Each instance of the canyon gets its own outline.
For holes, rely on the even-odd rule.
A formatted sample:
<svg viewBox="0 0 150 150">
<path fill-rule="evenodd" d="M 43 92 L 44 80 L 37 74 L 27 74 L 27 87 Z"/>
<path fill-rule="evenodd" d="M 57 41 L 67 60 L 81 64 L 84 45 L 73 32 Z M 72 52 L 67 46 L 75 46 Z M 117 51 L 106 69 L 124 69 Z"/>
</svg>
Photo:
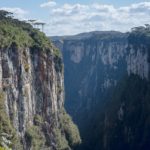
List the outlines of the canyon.
<svg viewBox="0 0 150 150">
<path fill-rule="evenodd" d="M 62 51 L 65 70 L 65 90 L 66 92 L 65 107 L 67 111 L 73 118 L 73 119 L 78 126 L 83 140 L 81 146 L 77 149 L 82 150 L 131 150 L 135 149 L 142 150 L 149 150 L 149 136 L 150 134 L 148 130 L 150 124 L 148 114 L 150 110 L 149 107 L 149 75 L 150 71 L 149 52 L 150 47 L 149 42 L 149 27 L 138 27 L 133 29 L 130 33 L 124 33 L 113 31 L 98 31 L 86 33 L 82 33 L 74 36 L 61 36 L 63 37 L 56 36 L 51 38 L 57 48 L 58 47 Z"/>
</svg>

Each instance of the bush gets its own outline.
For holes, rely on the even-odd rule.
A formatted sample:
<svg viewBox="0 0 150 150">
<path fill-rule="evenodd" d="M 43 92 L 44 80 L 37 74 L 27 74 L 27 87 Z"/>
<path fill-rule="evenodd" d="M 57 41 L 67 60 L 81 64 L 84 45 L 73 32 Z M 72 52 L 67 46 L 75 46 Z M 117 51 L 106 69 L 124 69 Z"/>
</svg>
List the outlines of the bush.
<svg viewBox="0 0 150 150">
<path fill-rule="evenodd" d="M 0 48 L 5 48 L 10 47 L 13 45 L 18 46 L 16 47 L 21 48 L 32 47 L 37 48 L 41 50 L 47 50 L 49 51 L 52 47 L 51 43 L 44 33 L 39 31 L 40 30 L 35 29 L 28 23 L 11 18 L 11 13 L 5 11 L 1 11 L 0 9 Z"/>
<path fill-rule="evenodd" d="M 38 126 L 42 125 L 43 121 L 43 119 L 40 115 L 36 114 L 34 117 L 34 124 Z"/>
<path fill-rule="evenodd" d="M 64 131 L 66 138 L 68 141 L 70 146 L 73 147 L 80 144 L 81 142 L 81 140 L 78 128 L 77 127 L 73 122 L 70 116 L 64 111 L 63 112 L 60 119 L 62 127 Z"/>
<path fill-rule="evenodd" d="M 68 144 L 68 140 L 67 142 L 65 135 L 61 132 L 61 129 L 55 128 L 54 131 L 55 138 L 56 142 L 55 140 L 56 144 L 56 146 L 57 150 L 70 150 L 70 148 Z"/>
<path fill-rule="evenodd" d="M 50 41 L 49 40 L 45 35 L 45 34 L 35 29 L 33 29 L 31 33 L 31 36 L 34 42 L 33 43 L 33 47 L 40 48 L 38 49 L 45 50 L 50 49 L 52 47 Z"/>
<path fill-rule="evenodd" d="M 54 48 L 53 52 L 55 56 L 60 58 L 61 56 L 62 58 L 62 55 L 59 49 L 55 48 Z"/>
<path fill-rule="evenodd" d="M 34 150 L 41 150 L 45 145 L 45 141 L 46 143 L 44 135 L 40 128 L 41 127 L 36 126 L 32 126 L 30 127 L 26 130 L 25 136 L 26 140 L 26 141 L 29 147 L 30 147 Z"/>
<path fill-rule="evenodd" d="M 32 40 L 28 33 L 22 30 L 22 28 L 17 26 L 13 26 L 12 24 L 8 24 L 8 22 L 0 22 L 0 46 L 1 48 L 5 48 L 10 46 L 14 44 L 18 47 L 20 48 L 28 46 L 31 46 L 32 42 Z"/>
</svg>

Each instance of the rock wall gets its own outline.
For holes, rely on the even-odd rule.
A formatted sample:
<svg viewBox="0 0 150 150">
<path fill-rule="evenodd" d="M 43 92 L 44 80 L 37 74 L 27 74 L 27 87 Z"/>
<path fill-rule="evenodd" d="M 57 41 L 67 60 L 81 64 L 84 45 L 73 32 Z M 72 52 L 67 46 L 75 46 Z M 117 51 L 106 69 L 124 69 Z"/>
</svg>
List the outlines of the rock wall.
<svg viewBox="0 0 150 150">
<path fill-rule="evenodd" d="M 148 93 L 149 89 L 148 86 L 150 67 L 149 60 L 150 52 L 149 35 L 147 40 L 140 33 L 136 33 L 136 35 L 131 37 L 132 33 L 106 32 L 93 32 L 89 33 L 84 33 L 79 35 L 66 37 L 52 37 L 53 40 L 56 46 L 62 50 L 65 68 L 65 72 L 66 108 L 78 125 L 83 139 L 83 143 L 78 150 L 88 149 L 89 150 L 109 150 L 116 149 L 114 150 L 132 149 L 147 150 L 150 144 L 146 143 L 148 135 L 143 137 L 140 135 L 141 131 L 146 134 L 147 130 L 145 127 L 149 126 L 149 122 L 143 120 L 143 113 L 148 113 L 149 109 L 146 108 L 149 93 L 144 96 L 144 92 Z M 138 120 L 137 114 L 141 116 L 141 120 Z M 132 121 L 132 118 L 137 118 L 137 120 Z M 137 143 L 137 138 L 141 142 Z M 143 127 L 139 125 L 143 123 Z M 146 34 L 148 32 L 146 28 Z M 145 120 L 148 120 L 147 116 Z M 135 132 L 135 127 L 136 129 L 136 135 Z"/>
<path fill-rule="evenodd" d="M 129 34 L 117 32 L 109 31 L 111 32 L 97 32 L 85 33 L 74 36 L 62 37 L 51 37 L 56 46 L 62 50 L 65 67 L 65 76 L 66 98 L 66 107 L 71 114 L 74 115 L 74 111 L 77 111 L 79 106 L 84 106 L 84 108 L 92 106 L 93 99 L 100 99 L 94 95 L 99 95 L 98 93 L 104 92 L 109 88 L 115 86 L 120 79 L 127 74 L 129 75 L 133 74 L 138 75 L 142 78 L 148 79 L 150 70 L 149 65 L 150 67 L 149 60 L 149 48 L 143 44 L 136 46 L 131 42 L 129 42 L 128 38 Z M 72 102 L 75 108 L 72 107 Z M 75 95 L 72 99 L 72 95 Z M 75 110 L 72 112 L 73 108 Z"/>
<path fill-rule="evenodd" d="M 126 67 L 126 57 L 127 39 L 127 35 L 119 32 L 102 32 L 95 33 L 85 36 L 83 38 L 79 38 L 79 36 L 69 37 L 64 38 L 63 36 L 58 39 L 52 38 L 56 46 L 62 50 L 65 67 L 65 76 L 66 98 L 66 108 L 74 117 L 75 113 L 73 112 L 79 112 L 92 107 L 94 103 L 99 103 L 99 97 L 102 92 L 106 91 L 106 89 L 110 88 L 116 85 L 117 81 L 121 76 L 127 72 Z M 62 41 L 63 38 L 63 43 Z"/>
<path fill-rule="evenodd" d="M 20 50 L 16 48 L 11 48 L 7 49 L 1 50 L 1 88 L 5 94 L 5 101 L 7 108 L 7 112 L 13 119 L 14 125 L 18 132 L 24 133 L 26 129 L 26 125 L 33 125 L 34 115 L 38 114 L 43 116 L 45 118 L 49 118 L 48 122 L 51 122 L 51 115 L 53 115 L 55 120 L 58 120 L 58 116 L 59 110 L 63 107 L 64 99 L 63 101 L 64 95 L 63 90 L 59 90 L 63 88 L 63 75 L 61 63 L 57 72 L 55 66 L 58 62 L 54 60 L 54 56 L 50 53 L 46 53 L 36 50 L 32 50 L 28 48 Z"/>
<path fill-rule="evenodd" d="M 14 150 L 39 150 L 43 149 L 56 150 L 61 150 L 66 149 L 70 150 L 81 142 L 81 141 L 78 129 L 72 121 L 71 117 L 66 112 L 64 108 L 64 75 L 62 59 L 60 51 L 54 47 L 45 34 L 35 29 L 29 24 L 11 18 L 6 16 L 7 12 L 0 11 L 1 16 L 0 27 L 0 90 L 0 149 L 2 147 L 7 149 L 10 148 Z"/>
<path fill-rule="evenodd" d="M 127 69 L 129 76 L 132 73 L 138 75 L 142 78 L 144 79 L 145 77 L 148 81 L 149 78 L 150 68 L 149 60 L 148 62 L 149 56 L 149 52 L 147 51 L 149 51 L 146 45 L 141 45 L 137 48 L 133 48 L 135 47 L 133 45 L 129 45 L 129 48 L 130 50 L 127 56 Z"/>
</svg>

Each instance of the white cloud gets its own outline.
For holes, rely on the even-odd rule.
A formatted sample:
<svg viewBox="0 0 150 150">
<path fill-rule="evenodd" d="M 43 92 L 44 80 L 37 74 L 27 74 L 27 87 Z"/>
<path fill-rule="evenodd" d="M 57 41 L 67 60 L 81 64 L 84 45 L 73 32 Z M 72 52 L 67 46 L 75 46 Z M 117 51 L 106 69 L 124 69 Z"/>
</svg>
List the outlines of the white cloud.
<svg viewBox="0 0 150 150">
<path fill-rule="evenodd" d="M 90 31 L 95 30 L 112 30 L 127 31 L 131 29 L 132 27 L 136 26 L 140 26 L 150 22 L 150 2 L 142 2 L 123 7 L 119 7 L 117 8 L 112 5 L 103 5 L 99 3 L 93 3 L 92 5 L 74 4 L 69 4 L 57 5 L 57 7 L 49 9 L 50 18 L 49 19 L 47 29 L 47 34 L 52 35 L 57 35 L 74 34 L 82 32 Z"/>
<path fill-rule="evenodd" d="M 20 19 L 22 19 L 20 20 L 25 19 L 25 17 L 28 13 L 28 12 L 20 8 L 15 7 L 17 8 L 3 7 L 1 7 L 0 10 L 6 10 L 4 11 L 12 12 L 16 18 Z"/>
<path fill-rule="evenodd" d="M 41 8 L 47 7 L 50 8 L 48 7 L 52 7 L 56 6 L 56 2 L 54 1 L 48 1 L 50 2 L 46 2 L 40 5 Z"/>
</svg>

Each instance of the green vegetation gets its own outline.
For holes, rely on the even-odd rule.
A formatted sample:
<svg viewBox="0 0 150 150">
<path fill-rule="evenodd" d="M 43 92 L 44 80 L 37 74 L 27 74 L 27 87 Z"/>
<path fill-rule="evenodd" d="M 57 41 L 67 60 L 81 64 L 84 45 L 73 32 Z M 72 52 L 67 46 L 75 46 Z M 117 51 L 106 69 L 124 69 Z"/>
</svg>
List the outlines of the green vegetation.
<svg viewBox="0 0 150 150">
<path fill-rule="evenodd" d="M 77 127 L 72 121 L 71 117 L 64 111 L 66 110 L 62 110 L 60 117 L 60 127 L 58 128 L 54 128 L 54 134 L 56 138 L 55 141 L 56 139 L 56 144 L 57 150 L 69 150 L 76 147 L 77 146 L 81 143 L 80 135 Z"/>
<path fill-rule="evenodd" d="M 34 28 L 30 34 L 32 38 L 34 41 L 32 46 L 36 48 L 38 48 L 44 50 L 50 50 L 48 49 L 52 48 L 51 44 L 49 40 L 45 35 L 44 33 L 39 31 L 35 29 Z"/>
<path fill-rule="evenodd" d="M 41 132 L 41 128 L 38 126 L 34 126 L 34 125 L 30 127 L 26 130 L 25 138 L 26 136 L 26 140 L 29 146 L 34 150 L 41 150 L 45 145 L 45 141 L 46 143 L 45 138 L 45 137 L 42 131 Z"/>
<path fill-rule="evenodd" d="M 77 127 L 73 122 L 70 116 L 64 111 L 63 111 L 61 115 L 60 120 L 62 128 L 64 131 L 66 138 L 67 139 L 70 146 L 71 147 L 73 147 L 80 144 L 81 142 L 79 131 Z"/>
<path fill-rule="evenodd" d="M 0 150 L 9 150 L 5 148 L 0 146 Z"/>
<path fill-rule="evenodd" d="M 40 115 L 36 114 L 34 117 L 34 124 L 38 126 L 42 125 L 42 124 L 44 121 L 42 117 Z"/>
<path fill-rule="evenodd" d="M 44 33 L 39 31 L 38 29 L 34 29 L 31 25 L 25 22 L 21 21 L 20 21 L 16 19 L 11 18 L 12 15 L 13 14 L 2 10 L 0 10 L 0 44 L 0 48 L 5 48 L 10 47 L 13 45 L 18 47 L 19 48 L 29 47 L 33 48 L 37 48 L 44 51 L 50 51 L 51 48 L 54 48 L 49 40 L 45 35 Z"/>
<path fill-rule="evenodd" d="M 6 111 L 4 101 L 4 93 L 2 92 L 0 92 L 0 146 L 4 147 L 2 146 L 6 145 L 7 147 L 5 148 L 9 148 L 20 147 L 20 141 L 19 141 L 14 128 L 12 125 L 10 120 L 7 114 L 6 115 Z M 5 141 L 9 141 L 9 143 L 7 142 Z M 7 140 L 4 140 L 5 139 Z"/>
<path fill-rule="evenodd" d="M 55 146 L 57 150 L 71 150 L 71 148 L 75 147 L 75 146 L 80 144 L 81 142 L 81 141 L 78 129 L 73 123 L 70 117 L 66 113 L 64 110 L 62 114 L 61 112 L 60 121 L 60 123 L 59 127 L 54 126 L 51 131 L 55 138 L 54 143 L 53 143 Z M 27 128 L 25 136 L 26 140 L 26 141 L 31 148 L 34 149 L 39 150 L 45 147 L 48 141 L 46 141 L 46 137 L 47 133 L 45 133 L 42 129 L 42 125 L 44 128 L 44 122 L 43 118 L 39 115 L 35 115 L 34 120 L 34 125 Z"/>
<path fill-rule="evenodd" d="M 30 67 L 26 59 L 26 54 L 24 50 L 26 48 L 30 48 L 31 51 L 37 50 L 42 51 L 46 54 L 52 54 L 55 63 L 55 67 L 56 71 L 62 71 L 62 63 L 61 54 L 59 50 L 55 48 L 54 47 L 49 40 L 45 35 L 45 34 L 36 29 L 33 28 L 30 24 L 20 21 L 16 19 L 12 19 L 11 16 L 12 14 L 4 11 L 0 11 L 0 49 L 2 49 L 6 50 L 9 48 L 17 48 L 18 50 L 22 50 L 24 58 L 24 62 L 23 63 L 25 71 L 28 72 L 30 68 L 28 67 Z M 64 110 L 60 118 L 60 128 L 56 128 L 54 127 L 53 126 L 52 131 L 54 130 L 54 137 L 56 140 L 56 145 L 58 150 L 70 150 L 72 146 L 73 147 L 81 142 L 78 129 L 77 128 L 73 123 L 71 119 L 66 113 Z M 46 146 L 46 136 L 47 136 L 43 128 L 47 128 L 48 127 L 44 124 L 44 120 L 45 121 L 43 117 L 39 115 L 35 115 L 34 120 L 34 125 L 30 126 L 28 126 L 25 134 L 25 138 L 28 145 L 31 149 L 36 150 L 40 150 L 45 148 Z M 8 137 L 5 137 L 11 142 L 8 145 L 9 148 L 22 150 L 21 149 L 23 148 L 20 146 L 20 141 L 19 141 L 14 128 L 13 127 L 10 120 L 5 111 L 5 107 L 4 102 L 3 93 L 0 93 L 0 146 L 4 147 L 2 143 L 3 141 L 2 137 L 1 135 L 4 133 L 8 135 Z M 27 89 L 25 89 L 24 94 L 24 96 L 27 96 Z M 58 86 L 58 90 L 60 93 L 62 89 Z M 49 139 L 49 134 L 48 137 Z"/>
<path fill-rule="evenodd" d="M 4 21 L 0 21 L 0 44 L 1 48 L 4 48 L 9 47 L 14 44 L 18 47 L 20 48 L 28 46 L 32 46 L 31 45 L 32 40 L 28 33 L 22 30 L 22 28 L 9 24 L 8 23 Z"/>
<path fill-rule="evenodd" d="M 54 48 L 53 52 L 56 57 L 62 57 L 62 55 L 59 49 L 55 48 Z"/>
<path fill-rule="evenodd" d="M 56 142 L 56 146 L 57 150 L 70 150 L 70 148 L 68 144 L 68 141 L 67 141 L 65 136 L 63 132 L 62 133 L 61 129 L 55 128 L 54 130 L 54 134 L 56 138 L 55 137 Z"/>
<path fill-rule="evenodd" d="M 42 130 L 42 126 L 44 122 L 43 117 L 37 114 L 34 117 L 34 125 L 30 126 L 28 126 L 25 134 L 25 138 L 28 145 L 31 149 L 36 150 L 40 150 L 45 148 L 46 147 L 45 142 L 46 144 L 46 139 L 43 131 Z"/>
</svg>

